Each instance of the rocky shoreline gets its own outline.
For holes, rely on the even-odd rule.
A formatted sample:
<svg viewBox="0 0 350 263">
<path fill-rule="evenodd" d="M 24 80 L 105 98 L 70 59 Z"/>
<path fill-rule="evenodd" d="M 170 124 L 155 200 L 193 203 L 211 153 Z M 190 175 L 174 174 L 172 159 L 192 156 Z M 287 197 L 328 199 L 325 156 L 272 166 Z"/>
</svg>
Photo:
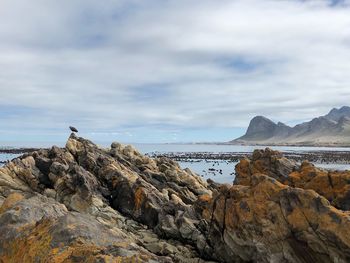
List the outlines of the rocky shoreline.
<svg viewBox="0 0 350 263">
<path fill-rule="evenodd" d="M 210 180 L 206 182 L 188 169 L 183 170 L 175 161 L 165 157 L 151 158 L 141 154 L 131 147 L 113 143 L 110 148 L 100 148 L 90 141 L 72 134 L 68 140 L 65 148 L 54 147 L 27 153 L 0 168 L 0 262 L 199 262 L 350 262 L 350 172 L 327 171 L 316 167 L 306 161 L 299 164 L 270 149 L 256 151 L 248 158 L 241 159 L 236 168 L 236 176 L 233 184 L 219 184 Z"/>
<path fill-rule="evenodd" d="M 176 161 L 183 162 L 195 162 L 199 160 L 223 160 L 235 163 L 239 161 L 244 158 L 251 158 L 253 153 L 249 152 L 226 152 L 221 153 L 205 152 L 175 152 L 163 153 L 154 152 L 146 155 L 152 158 L 159 158 L 164 157 L 172 159 Z M 314 151 L 312 152 L 282 152 L 285 157 L 289 159 L 293 160 L 297 162 L 301 162 L 305 160 L 315 163 L 323 163 L 350 164 L 350 151 Z"/>
<path fill-rule="evenodd" d="M 41 149 L 37 148 L 0 148 L 0 154 L 21 154 L 37 151 Z"/>
</svg>

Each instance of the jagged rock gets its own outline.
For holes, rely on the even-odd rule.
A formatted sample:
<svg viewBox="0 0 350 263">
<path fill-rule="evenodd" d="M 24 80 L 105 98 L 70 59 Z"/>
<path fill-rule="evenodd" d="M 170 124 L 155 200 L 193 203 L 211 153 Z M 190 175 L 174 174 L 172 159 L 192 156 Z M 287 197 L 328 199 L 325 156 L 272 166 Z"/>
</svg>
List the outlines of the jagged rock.
<svg viewBox="0 0 350 263">
<path fill-rule="evenodd" d="M 284 183 L 290 185 L 294 187 L 300 187 L 306 189 L 311 189 L 315 191 L 326 198 L 331 202 L 333 206 L 343 210 L 350 210 L 350 171 L 329 171 L 322 169 L 317 168 L 312 164 L 308 162 L 303 162 L 298 170 L 290 174 Z"/>
<path fill-rule="evenodd" d="M 249 184 L 249 180 L 251 180 L 251 175 L 258 173 L 262 173 L 277 179 L 283 182 L 289 175 L 289 174 L 298 168 L 298 166 L 296 162 L 283 157 L 281 153 L 277 151 L 274 151 L 268 148 L 264 150 L 254 150 L 251 160 L 247 159 L 242 160 L 237 164 L 236 169 L 236 175 L 234 183 L 237 184 Z"/>
<path fill-rule="evenodd" d="M 0 262 L 299 262 L 345 262 L 350 260 L 349 212 L 337 209 L 348 210 L 348 174 L 320 170 L 307 163 L 299 165 L 283 157 L 280 153 L 269 150 L 254 152 L 252 159 L 243 159 L 236 168 L 237 177 L 234 185 L 223 185 L 210 181 L 206 182 L 188 169 L 182 170 L 176 162 L 166 158 L 151 159 L 129 146 L 113 143 L 110 149 L 102 149 L 91 142 L 72 134 L 68 140 L 65 148 L 53 147 L 47 150 L 39 150 L 22 156 L 0 168 Z"/>
<path fill-rule="evenodd" d="M 0 242 L 0 262 L 111 262 L 115 262 L 128 260 L 154 262 L 171 262 L 170 258 L 159 257 L 134 243 L 134 241 L 121 231 L 114 229 L 110 229 L 97 221 L 91 215 L 67 211 L 64 205 L 58 203 L 52 199 L 45 198 L 42 196 L 35 196 L 14 202 L 1 211 L 0 222 L 0 233 L 1 237 Z M 15 198 L 12 193 L 6 200 Z"/>
<path fill-rule="evenodd" d="M 114 262 L 120 260 L 138 260 L 142 262 L 203 262 L 211 257 L 209 251 L 206 255 L 197 249 L 197 241 L 200 247 L 209 246 L 201 232 L 197 230 L 195 224 L 199 219 L 191 206 L 202 193 L 211 194 L 206 183 L 190 171 L 181 169 L 176 162 L 164 158 L 154 160 L 140 154 L 132 147 L 113 143 L 110 149 L 101 149 L 91 142 L 72 134 L 64 148 L 53 147 L 48 150 L 40 150 L 16 159 L 4 167 L 0 169 L 0 195 L 4 203 L 0 209 L 0 220 L 3 224 L 0 233 L 13 233 L 0 244 L 0 262 L 14 261 L 29 262 L 39 257 L 42 262 L 69 262 L 86 259 L 92 262 Z M 170 228 L 162 227 L 162 219 L 167 216 L 171 217 L 174 223 Z M 146 242 L 148 236 L 157 237 L 157 242 Z M 163 237 L 174 238 L 175 242 L 162 239 Z M 38 240 L 38 246 L 31 244 L 31 240 Z M 25 211 L 30 209 L 31 213 L 26 215 Z M 167 170 L 161 170 L 165 165 Z M 17 202 L 13 208 L 8 208 Z M 46 244 L 41 243 L 42 238 Z M 21 232 L 25 227 L 26 231 Z"/>
<path fill-rule="evenodd" d="M 207 200 L 207 206 L 201 204 L 203 217 L 210 223 L 208 236 L 220 260 L 228 262 L 348 262 L 350 258 L 350 241 L 349 230 L 350 224 L 349 213 L 340 211 L 335 208 L 323 197 L 311 190 L 306 190 L 299 188 L 293 188 L 283 184 L 272 178 L 261 174 L 253 174 L 249 186 L 235 185 L 230 188 Z"/>
<path fill-rule="evenodd" d="M 295 162 L 284 158 L 281 153 L 268 148 L 264 150 L 254 150 L 251 160 L 247 159 L 241 160 L 239 164 L 236 167 L 236 173 L 235 184 L 249 185 L 253 174 L 259 173 L 268 175 L 282 183 L 290 186 L 307 189 L 311 189 L 326 198 L 337 208 L 344 210 L 350 210 L 350 172 L 346 171 L 329 171 L 315 167 L 314 165 L 306 161 L 299 165 Z"/>
</svg>

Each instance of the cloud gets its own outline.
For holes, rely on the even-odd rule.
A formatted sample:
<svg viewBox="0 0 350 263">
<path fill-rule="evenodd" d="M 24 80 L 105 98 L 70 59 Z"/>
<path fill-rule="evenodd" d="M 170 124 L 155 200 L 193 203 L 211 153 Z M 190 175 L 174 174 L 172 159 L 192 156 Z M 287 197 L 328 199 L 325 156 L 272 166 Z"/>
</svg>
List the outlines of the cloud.
<svg viewBox="0 0 350 263">
<path fill-rule="evenodd" d="M 0 115 L 0 121 L 7 124 L 1 131 L 15 131 L 24 136 L 27 132 L 50 131 L 62 132 L 71 123 L 88 133 L 107 134 L 133 132 L 135 140 L 142 140 L 145 132 L 168 133 L 171 140 L 176 129 L 176 139 L 181 140 L 181 131 L 194 140 L 198 137 L 197 133 L 209 129 L 242 131 L 252 117 L 258 114 L 288 123 L 304 120 L 326 113 L 332 107 L 349 104 L 350 92 L 350 12 L 349 1 L 238 0 L 232 1 L 225 0 L 221 1 L 208 0 L 200 1 L 185 0 L 116 1 L 110 0 L 101 2 L 81 0 L 56 2 L 40 0 L 25 2 L 17 0 L 4 0 L 0 5 L 0 109 L 9 109 Z M 208 140 L 220 139 L 215 136 L 205 133 Z"/>
</svg>

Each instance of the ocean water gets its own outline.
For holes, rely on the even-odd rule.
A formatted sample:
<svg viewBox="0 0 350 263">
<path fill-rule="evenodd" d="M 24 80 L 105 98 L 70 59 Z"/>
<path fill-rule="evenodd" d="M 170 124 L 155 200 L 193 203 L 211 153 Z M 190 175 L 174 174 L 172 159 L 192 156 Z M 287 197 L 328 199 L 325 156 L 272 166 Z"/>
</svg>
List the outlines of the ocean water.
<svg viewBox="0 0 350 263">
<path fill-rule="evenodd" d="M 248 153 L 252 152 L 256 149 L 265 149 L 266 147 L 283 152 L 302 152 L 325 151 L 350 151 L 350 147 L 310 147 L 288 146 L 255 146 L 233 145 L 204 144 L 137 144 L 137 143 L 132 145 L 142 153 L 147 153 L 156 152 L 160 153 L 177 152 L 200 152 L 223 153 L 227 153 L 231 152 L 238 153 Z"/>
<path fill-rule="evenodd" d="M 203 160 L 199 160 L 196 162 L 178 162 L 182 168 L 188 168 L 195 172 L 205 180 L 210 179 L 220 183 L 232 183 L 235 177 L 235 166 L 238 162 L 228 162 L 224 160 L 209 160 L 205 161 Z"/>
<path fill-rule="evenodd" d="M 16 154 L 8 154 L 0 153 L 0 162 L 2 162 L 9 160 L 13 160 L 12 159 L 17 157 L 18 156 L 20 155 Z M 1 167 L 1 163 L 0 164 Z"/>
<path fill-rule="evenodd" d="M 133 144 L 134 147 L 144 154 L 160 153 L 186 153 L 195 152 L 206 153 L 204 152 L 213 153 L 250 153 L 255 149 L 263 149 L 267 147 L 263 146 L 250 146 L 228 145 L 200 144 Z M 211 179 L 217 182 L 224 183 L 232 183 L 235 177 L 234 173 L 236 162 L 231 162 L 224 160 L 193 160 L 190 162 L 179 162 L 181 167 L 190 169 L 205 179 Z M 284 152 L 307 153 L 322 151 L 350 151 L 350 148 L 336 147 L 302 147 L 280 146 L 273 146 L 272 149 Z M 315 165 L 323 168 L 339 170 L 350 170 L 350 164 L 323 163 Z M 0 162 L 3 161 L 10 160 L 18 156 L 14 154 L 4 154 L 0 153 Z M 101 145 L 105 147 L 109 145 L 105 145 L 107 144 Z"/>
<path fill-rule="evenodd" d="M 135 148 L 144 154 L 148 153 L 189 153 L 194 152 L 207 153 L 250 153 L 257 149 L 264 149 L 268 146 L 252 146 L 230 145 L 199 144 L 134 144 Z M 235 177 L 235 166 L 238 162 L 232 162 L 224 160 L 196 160 L 189 162 L 178 162 L 182 168 L 188 168 L 195 172 L 206 180 L 209 178 L 217 182 L 224 183 L 232 183 Z M 309 153 L 322 151 L 329 152 L 342 152 L 346 151 L 350 152 L 350 148 L 340 147 L 309 147 L 287 146 L 270 146 L 268 147 L 282 152 L 297 153 Z M 327 169 L 340 170 L 350 170 L 350 164 L 326 163 L 315 163 L 316 166 Z"/>
</svg>

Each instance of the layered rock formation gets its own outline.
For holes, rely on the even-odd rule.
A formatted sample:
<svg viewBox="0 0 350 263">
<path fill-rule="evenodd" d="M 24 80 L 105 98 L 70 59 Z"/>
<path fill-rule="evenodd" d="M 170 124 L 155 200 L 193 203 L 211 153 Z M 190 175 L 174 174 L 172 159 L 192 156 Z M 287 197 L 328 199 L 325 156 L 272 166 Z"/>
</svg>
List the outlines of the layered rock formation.
<svg viewBox="0 0 350 263">
<path fill-rule="evenodd" d="M 284 158 L 280 153 L 269 150 L 254 152 L 252 160 L 244 159 L 236 166 L 237 176 L 233 186 L 203 181 L 189 170 L 182 170 L 178 164 L 167 158 L 152 159 L 142 155 L 130 146 L 113 143 L 109 149 L 101 149 L 88 140 L 71 135 L 65 148 L 52 147 L 48 150 L 35 151 L 12 161 L 0 170 L 0 262 L 333 262 L 346 262 L 350 260 L 350 215 L 347 211 L 348 181 L 348 173 L 329 172 L 318 169 L 307 163 L 299 165 Z"/>
<path fill-rule="evenodd" d="M 333 145 L 350 146 L 350 107 L 345 106 L 338 109 L 334 108 L 326 115 L 312 119 L 311 121 L 302 123 L 295 126 L 291 127 L 280 122 L 276 123 L 262 116 L 257 116 L 252 119 L 245 135 L 231 142 L 231 143 L 246 144 L 277 145 L 323 145 L 328 146 Z"/>
<path fill-rule="evenodd" d="M 313 190 L 328 200 L 335 207 L 342 210 L 350 210 L 350 171 L 340 171 L 326 170 L 315 167 L 312 163 L 305 161 L 300 165 L 297 165 L 294 161 L 284 158 L 280 152 L 274 151 L 267 148 L 266 150 L 255 150 L 251 160 L 246 159 L 242 160 L 236 167 L 236 173 L 235 184 L 245 185 L 251 183 L 252 175 L 257 174 L 265 174 L 277 180 L 282 184 L 294 187 Z"/>
<path fill-rule="evenodd" d="M 0 233 L 0 262 L 204 262 L 198 252 L 205 254 L 204 258 L 210 258 L 210 246 L 206 243 L 206 239 L 197 228 L 201 221 L 193 211 L 192 205 L 199 195 L 212 194 L 207 185 L 189 170 L 181 170 L 179 166 L 170 160 L 161 159 L 153 160 L 140 154 L 130 146 L 124 147 L 115 142 L 110 149 L 101 149 L 89 141 L 72 135 L 63 149 L 54 147 L 49 150 L 42 150 L 24 155 L 8 164 L 0 170 Z"/>
</svg>

